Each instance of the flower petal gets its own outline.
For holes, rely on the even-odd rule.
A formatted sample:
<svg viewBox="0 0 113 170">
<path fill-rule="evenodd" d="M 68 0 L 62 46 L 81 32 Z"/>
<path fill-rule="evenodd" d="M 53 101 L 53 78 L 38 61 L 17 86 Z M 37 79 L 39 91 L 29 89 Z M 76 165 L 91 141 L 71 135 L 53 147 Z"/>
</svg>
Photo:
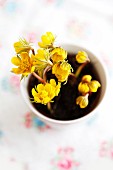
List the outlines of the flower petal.
<svg viewBox="0 0 113 170">
<path fill-rule="evenodd" d="M 33 96 L 37 96 L 37 93 L 35 89 L 33 87 L 32 90 L 32 94 Z"/>
<path fill-rule="evenodd" d="M 17 65 L 15 66 L 19 66 L 19 65 L 21 61 L 21 59 L 20 58 L 15 56 L 15 58 L 14 56 L 11 60 L 12 64 Z"/>
<path fill-rule="evenodd" d="M 42 84 L 38 84 L 37 87 L 37 91 L 40 92 L 44 90 L 44 85 Z"/>
</svg>

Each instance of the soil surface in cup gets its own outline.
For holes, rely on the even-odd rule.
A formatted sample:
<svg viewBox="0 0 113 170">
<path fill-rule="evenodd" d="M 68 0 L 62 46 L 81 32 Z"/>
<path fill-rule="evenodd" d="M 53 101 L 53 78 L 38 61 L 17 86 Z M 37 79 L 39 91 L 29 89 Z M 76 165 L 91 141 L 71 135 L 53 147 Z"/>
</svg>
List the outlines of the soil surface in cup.
<svg viewBox="0 0 113 170">
<path fill-rule="evenodd" d="M 78 85 L 80 82 L 83 75 L 85 75 L 89 74 L 92 76 L 92 80 L 97 80 L 101 83 L 98 75 L 97 72 L 91 63 L 91 62 L 87 64 L 81 72 L 79 76 L 79 78 L 75 79 L 76 78 L 70 75 L 66 84 L 62 83 L 62 86 L 59 95 L 52 100 L 55 102 L 51 103 L 51 112 L 47 109 L 47 105 L 38 104 L 36 103 L 32 103 L 35 108 L 42 114 L 50 118 L 58 120 L 71 120 L 80 118 L 88 114 L 89 113 L 96 107 L 100 96 L 101 89 L 100 87 L 96 93 L 92 93 L 88 98 L 89 99 L 89 103 L 87 107 L 83 109 L 80 108 L 79 105 L 76 105 L 76 98 L 80 95 L 78 91 Z M 40 83 L 32 74 L 29 80 L 28 87 L 29 98 L 33 98 L 32 94 L 31 93 L 32 88 L 33 88 Z M 73 73 L 77 69 L 79 65 L 75 60 L 75 54 L 71 53 L 69 53 L 67 57 L 68 62 L 70 63 L 73 69 Z M 50 70 L 47 74 L 48 79 L 54 78 L 57 82 L 57 80 L 54 75 L 51 74 L 51 72 Z"/>
</svg>

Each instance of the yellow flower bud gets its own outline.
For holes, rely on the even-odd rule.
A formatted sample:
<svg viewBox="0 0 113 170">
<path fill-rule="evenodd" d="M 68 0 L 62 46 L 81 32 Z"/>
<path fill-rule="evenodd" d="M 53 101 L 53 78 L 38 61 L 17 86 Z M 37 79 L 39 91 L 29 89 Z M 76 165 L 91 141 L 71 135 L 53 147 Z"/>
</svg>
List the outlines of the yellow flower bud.
<svg viewBox="0 0 113 170">
<path fill-rule="evenodd" d="M 43 49 L 38 49 L 37 53 L 34 57 L 34 64 L 36 65 L 39 70 L 45 68 L 48 64 L 50 60 L 48 59 L 50 59 L 48 51 Z"/>
<path fill-rule="evenodd" d="M 98 88 L 102 85 L 98 82 L 99 81 L 93 80 L 89 83 L 89 86 L 90 92 L 97 92 Z"/>
<path fill-rule="evenodd" d="M 55 74 L 55 75 L 60 83 L 61 82 L 67 81 L 68 77 L 71 72 L 71 65 L 65 61 L 61 63 L 60 62 L 53 65 L 52 69 L 52 73 Z"/>
<path fill-rule="evenodd" d="M 52 57 L 51 55 L 51 59 L 54 61 L 52 62 L 57 62 L 65 60 L 67 57 L 67 52 L 63 49 L 58 47 L 54 49 L 51 53 Z"/>
<path fill-rule="evenodd" d="M 91 75 L 84 75 L 82 78 L 82 82 L 90 83 L 89 82 L 91 81 L 92 77 Z"/>
<path fill-rule="evenodd" d="M 38 45 L 42 48 L 48 48 L 52 46 L 55 40 L 55 36 L 50 32 L 46 32 L 46 33 L 44 36 L 43 34 L 41 38 L 42 42 L 39 42 Z"/>
<path fill-rule="evenodd" d="M 24 39 L 20 38 L 19 41 L 14 43 L 14 47 L 17 54 L 20 54 L 22 52 L 28 52 L 32 49 L 29 43 Z"/>
<path fill-rule="evenodd" d="M 78 89 L 80 93 L 84 94 L 89 92 L 89 88 L 87 83 L 84 83 L 80 82 L 78 86 Z"/>
<path fill-rule="evenodd" d="M 88 103 L 88 94 L 84 95 L 86 96 L 81 96 L 77 97 L 76 102 L 76 104 L 80 106 L 80 108 L 84 108 L 87 107 Z"/>
<path fill-rule="evenodd" d="M 76 56 L 76 61 L 79 63 L 85 63 L 86 61 L 90 61 L 89 60 L 87 53 L 84 51 L 79 51 L 77 55 Z"/>
</svg>

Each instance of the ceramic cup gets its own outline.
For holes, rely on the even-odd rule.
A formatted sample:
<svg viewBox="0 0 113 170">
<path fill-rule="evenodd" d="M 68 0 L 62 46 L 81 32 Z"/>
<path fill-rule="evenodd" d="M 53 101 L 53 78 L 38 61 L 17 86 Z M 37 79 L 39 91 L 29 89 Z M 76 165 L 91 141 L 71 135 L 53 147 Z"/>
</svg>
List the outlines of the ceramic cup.
<svg viewBox="0 0 113 170">
<path fill-rule="evenodd" d="M 28 78 L 22 80 L 21 83 L 21 92 L 23 97 L 29 108 L 34 114 L 38 116 L 38 118 L 50 126 L 54 128 L 58 128 L 62 129 L 62 128 L 70 126 L 68 125 L 73 125 L 82 124 L 82 122 L 93 116 L 97 111 L 102 104 L 105 98 L 107 93 L 108 81 L 108 76 L 106 68 L 104 64 L 100 58 L 99 60 L 99 58 L 96 54 L 85 48 L 80 46 L 69 44 L 63 44 L 62 47 L 69 52 L 73 53 L 77 53 L 79 51 L 83 51 L 87 52 L 88 55 L 91 61 L 91 62 L 94 66 L 97 71 L 102 87 L 101 85 L 101 93 L 99 97 L 99 100 L 96 107 L 89 113 L 86 115 L 82 117 L 77 119 L 64 121 L 52 119 L 45 116 L 35 109 L 31 102 L 30 101 L 27 89 L 29 77 L 28 75 Z"/>
</svg>

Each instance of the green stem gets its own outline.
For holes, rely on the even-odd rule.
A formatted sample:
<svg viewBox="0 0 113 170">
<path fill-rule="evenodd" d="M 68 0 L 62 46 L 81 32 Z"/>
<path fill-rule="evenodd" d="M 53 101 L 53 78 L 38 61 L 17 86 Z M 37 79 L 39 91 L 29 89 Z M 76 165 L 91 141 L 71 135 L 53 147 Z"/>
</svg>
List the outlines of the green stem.
<svg viewBox="0 0 113 170">
<path fill-rule="evenodd" d="M 79 66 L 74 75 L 75 75 L 76 78 L 79 76 L 82 70 L 89 62 L 88 60 L 87 62 L 86 62 Z"/>
</svg>

